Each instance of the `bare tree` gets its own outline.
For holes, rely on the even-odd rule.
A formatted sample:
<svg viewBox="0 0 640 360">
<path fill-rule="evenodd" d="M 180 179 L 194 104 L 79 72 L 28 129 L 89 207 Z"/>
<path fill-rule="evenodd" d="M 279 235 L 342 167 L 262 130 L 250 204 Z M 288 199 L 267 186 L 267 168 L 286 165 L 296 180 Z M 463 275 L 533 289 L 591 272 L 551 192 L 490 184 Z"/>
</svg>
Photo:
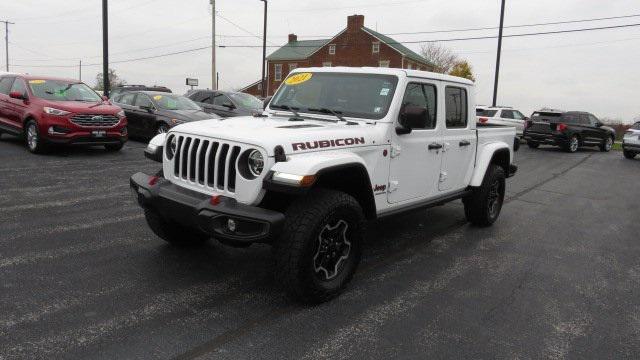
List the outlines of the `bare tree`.
<svg viewBox="0 0 640 360">
<path fill-rule="evenodd" d="M 422 56 L 435 65 L 434 72 L 443 73 L 449 73 L 452 69 L 460 60 L 457 55 L 443 45 L 439 43 L 430 42 L 422 46 L 421 51 Z"/>
</svg>

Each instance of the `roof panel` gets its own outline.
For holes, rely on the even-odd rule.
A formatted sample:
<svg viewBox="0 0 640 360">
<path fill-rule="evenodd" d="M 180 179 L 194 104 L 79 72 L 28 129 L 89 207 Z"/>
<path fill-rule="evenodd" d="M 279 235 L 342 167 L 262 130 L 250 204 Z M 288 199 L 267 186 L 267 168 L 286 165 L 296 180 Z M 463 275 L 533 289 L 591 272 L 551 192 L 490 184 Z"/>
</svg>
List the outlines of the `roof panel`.
<svg viewBox="0 0 640 360">
<path fill-rule="evenodd" d="M 305 40 L 290 42 L 275 51 L 266 58 L 269 60 L 301 60 L 306 59 L 314 52 L 326 44 L 330 40 L 326 39 L 322 39 L 318 40 Z"/>
</svg>

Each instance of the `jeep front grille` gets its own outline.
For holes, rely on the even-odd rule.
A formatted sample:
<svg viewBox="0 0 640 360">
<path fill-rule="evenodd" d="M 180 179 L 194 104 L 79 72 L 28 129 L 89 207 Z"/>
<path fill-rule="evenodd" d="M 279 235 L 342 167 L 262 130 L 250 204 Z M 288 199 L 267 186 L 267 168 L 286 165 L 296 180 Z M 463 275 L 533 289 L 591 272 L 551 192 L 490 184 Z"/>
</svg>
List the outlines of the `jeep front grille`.
<svg viewBox="0 0 640 360">
<path fill-rule="evenodd" d="M 175 178 L 184 181 L 215 191 L 221 191 L 234 193 L 236 184 L 237 168 L 236 164 L 240 153 L 248 148 L 244 149 L 240 144 L 232 144 L 214 140 L 176 134 L 177 140 L 176 151 L 173 160 L 173 174 Z"/>
<path fill-rule="evenodd" d="M 79 126 L 86 127 L 112 127 L 118 124 L 120 120 L 117 116 L 111 115 L 89 114 L 76 114 L 78 115 L 73 115 L 70 119 L 71 122 Z"/>
</svg>

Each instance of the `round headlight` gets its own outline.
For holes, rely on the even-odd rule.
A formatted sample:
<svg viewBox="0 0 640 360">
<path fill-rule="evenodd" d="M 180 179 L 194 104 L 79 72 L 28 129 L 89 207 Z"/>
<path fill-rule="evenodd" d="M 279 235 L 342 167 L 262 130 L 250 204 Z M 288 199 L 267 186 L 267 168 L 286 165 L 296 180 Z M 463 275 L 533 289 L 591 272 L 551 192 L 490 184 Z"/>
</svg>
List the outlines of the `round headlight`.
<svg viewBox="0 0 640 360">
<path fill-rule="evenodd" d="M 257 177 L 258 176 L 262 173 L 264 165 L 264 160 L 262 155 L 259 150 L 255 150 L 251 151 L 248 157 L 248 167 L 252 175 Z"/>
<path fill-rule="evenodd" d="M 170 138 L 167 142 L 166 151 L 167 158 L 170 160 L 174 157 L 177 147 L 177 137 L 175 136 L 170 136 Z"/>
</svg>

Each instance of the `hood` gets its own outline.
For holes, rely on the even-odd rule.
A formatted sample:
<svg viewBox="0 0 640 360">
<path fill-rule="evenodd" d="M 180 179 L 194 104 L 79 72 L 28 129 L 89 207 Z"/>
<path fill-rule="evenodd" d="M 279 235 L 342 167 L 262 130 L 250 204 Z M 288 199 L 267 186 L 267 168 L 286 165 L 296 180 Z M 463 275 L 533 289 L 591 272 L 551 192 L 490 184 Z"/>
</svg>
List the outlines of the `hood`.
<svg viewBox="0 0 640 360">
<path fill-rule="evenodd" d="M 164 110 L 164 115 L 175 118 L 182 121 L 193 121 L 213 119 L 219 119 L 219 116 L 214 114 L 210 114 L 200 110 Z"/>
<path fill-rule="evenodd" d="M 45 106 L 76 113 L 105 114 L 116 114 L 123 109 L 119 107 L 114 105 L 109 102 L 104 102 L 96 107 L 97 102 L 68 101 L 54 101 L 46 100 L 43 105 Z"/>
<path fill-rule="evenodd" d="M 384 130 L 388 124 L 376 123 L 368 124 L 363 122 L 359 122 L 349 125 L 343 122 L 336 123 L 318 120 L 290 121 L 288 117 L 235 117 L 222 120 L 203 121 L 183 124 L 172 128 L 171 132 L 175 132 L 232 141 L 247 144 L 260 146 L 272 157 L 275 146 L 281 145 L 287 155 L 326 150 L 336 150 L 342 148 L 378 145 L 383 144 Z"/>
</svg>

